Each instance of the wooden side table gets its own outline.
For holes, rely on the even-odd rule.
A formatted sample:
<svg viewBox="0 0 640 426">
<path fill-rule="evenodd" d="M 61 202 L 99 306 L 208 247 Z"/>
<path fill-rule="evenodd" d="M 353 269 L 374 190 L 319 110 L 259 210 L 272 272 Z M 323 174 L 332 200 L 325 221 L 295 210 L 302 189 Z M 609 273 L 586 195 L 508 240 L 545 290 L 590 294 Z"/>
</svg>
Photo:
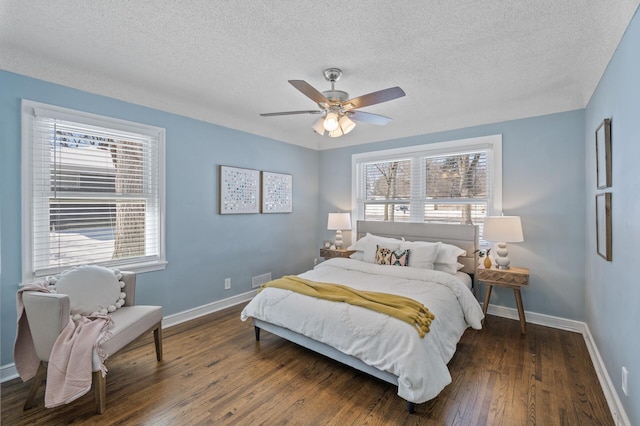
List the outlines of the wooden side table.
<svg viewBox="0 0 640 426">
<path fill-rule="evenodd" d="M 526 320 L 521 295 L 520 288 L 529 285 L 529 268 L 512 267 L 509 269 L 499 269 L 493 268 L 489 269 L 481 268 L 477 268 L 477 277 L 478 281 L 484 282 L 486 286 L 486 291 L 483 308 L 486 322 L 486 315 L 493 286 L 498 286 L 513 289 L 519 316 L 522 334 L 526 334 Z"/>
<path fill-rule="evenodd" d="M 334 258 L 336 257 L 349 258 L 354 252 L 355 254 L 355 250 L 341 249 L 335 249 L 323 248 L 321 249 L 320 250 L 320 256 L 325 258 L 326 259 Z"/>
</svg>

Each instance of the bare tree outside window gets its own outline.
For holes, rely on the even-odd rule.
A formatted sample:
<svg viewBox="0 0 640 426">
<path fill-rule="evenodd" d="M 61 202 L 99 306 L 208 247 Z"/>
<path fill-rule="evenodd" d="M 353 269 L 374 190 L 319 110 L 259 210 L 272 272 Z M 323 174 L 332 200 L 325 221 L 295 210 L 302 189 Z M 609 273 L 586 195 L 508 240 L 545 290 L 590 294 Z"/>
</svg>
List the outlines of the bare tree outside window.
<svg viewBox="0 0 640 426">
<path fill-rule="evenodd" d="M 120 200 L 116 204 L 115 238 L 113 259 L 140 256 L 145 255 L 145 204 L 140 202 Z M 141 144 L 137 142 L 124 141 L 111 146 L 111 153 L 116 172 L 115 181 L 117 194 L 134 194 L 142 192 L 142 171 L 143 163 Z"/>
</svg>

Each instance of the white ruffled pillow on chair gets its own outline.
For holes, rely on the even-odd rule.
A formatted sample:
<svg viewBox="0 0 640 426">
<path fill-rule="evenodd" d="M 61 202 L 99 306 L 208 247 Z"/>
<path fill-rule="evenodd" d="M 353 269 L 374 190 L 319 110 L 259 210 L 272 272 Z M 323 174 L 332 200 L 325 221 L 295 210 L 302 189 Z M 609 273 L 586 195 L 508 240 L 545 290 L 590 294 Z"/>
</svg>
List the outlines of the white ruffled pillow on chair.
<svg viewBox="0 0 640 426">
<path fill-rule="evenodd" d="M 69 295 L 71 315 L 76 318 L 82 315 L 91 316 L 113 312 L 124 305 L 126 295 L 121 289 L 126 285 L 121 281 L 122 275 L 119 271 L 96 265 L 86 265 L 73 268 L 55 276 L 48 277 L 49 289 L 57 293 Z"/>
</svg>

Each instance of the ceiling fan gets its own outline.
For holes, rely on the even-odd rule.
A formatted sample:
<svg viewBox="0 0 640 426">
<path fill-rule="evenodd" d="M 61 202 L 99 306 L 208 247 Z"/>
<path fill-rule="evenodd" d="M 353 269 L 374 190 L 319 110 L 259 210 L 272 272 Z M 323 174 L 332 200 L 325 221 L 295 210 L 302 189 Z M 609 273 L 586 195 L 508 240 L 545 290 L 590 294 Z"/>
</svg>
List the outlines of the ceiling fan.
<svg viewBox="0 0 640 426">
<path fill-rule="evenodd" d="M 357 125 L 353 120 L 380 125 L 385 125 L 393 120 L 388 117 L 356 110 L 360 108 L 388 101 L 405 96 L 405 92 L 398 86 L 370 93 L 365 95 L 350 99 L 347 92 L 335 89 L 335 83 L 342 77 L 342 70 L 335 68 L 329 68 L 324 71 L 324 78 L 331 83 L 331 90 L 320 92 L 303 80 L 289 80 L 289 83 L 316 103 L 321 110 L 310 110 L 263 113 L 259 115 L 265 117 L 274 116 L 304 114 L 323 114 L 312 127 L 317 134 L 324 135 L 326 131 L 330 137 L 338 137 L 348 133 Z"/>
</svg>

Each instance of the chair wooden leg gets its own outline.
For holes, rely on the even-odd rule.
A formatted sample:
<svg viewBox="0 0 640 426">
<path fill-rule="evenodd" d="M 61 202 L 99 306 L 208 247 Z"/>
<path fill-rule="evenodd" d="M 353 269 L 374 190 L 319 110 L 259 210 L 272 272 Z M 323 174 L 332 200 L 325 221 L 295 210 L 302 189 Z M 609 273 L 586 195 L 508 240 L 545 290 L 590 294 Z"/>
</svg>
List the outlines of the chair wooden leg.
<svg viewBox="0 0 640 426">
<path fill-rule="evenodd" d="M 161 361 L 163 357 L 162 348 L 162 327 L 161 322 L 156 329 L 154 331 L 154 338 L 156 354 L 157 361 Z"/>
<path fill-rule="evenodd" d="M 106 406 L 106 377 L 103 376 L 101 371 L 93 371 L 93 382 L 95 398 L 96 406 L 96 413 L 101 414 L 105 412 Z"/>
<path fill-rule="evenodd" d="M 36 373 L 32 381 L 27 398 L 23 407 L 23 410 L 27 410 L 33 407 L 34 400 L 37 392 L 42 383 L 42 382 L 46 375 L 47 369 L 47 362 L 41 361 L 39 365 Z"/>
</svg>

